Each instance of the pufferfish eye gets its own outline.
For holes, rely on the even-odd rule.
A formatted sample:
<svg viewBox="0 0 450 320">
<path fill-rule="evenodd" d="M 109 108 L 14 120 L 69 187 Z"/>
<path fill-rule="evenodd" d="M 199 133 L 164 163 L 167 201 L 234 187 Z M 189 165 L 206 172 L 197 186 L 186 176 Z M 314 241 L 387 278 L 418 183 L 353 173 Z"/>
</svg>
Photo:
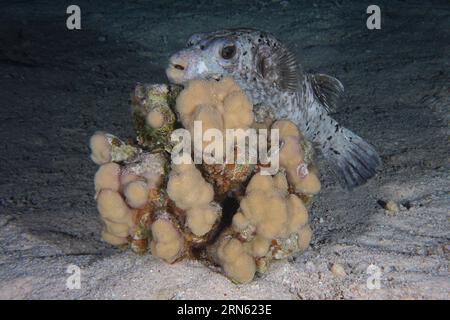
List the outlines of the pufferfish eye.
<svg viewBox="0 0 450 320">
<path fill-rule="evenodd" d="M 227 44 L 229 45 L 225 45 L 221 50 L 221 56 L 222 58 L 227 60 L 231 59 L 235 56 L 236 52 L 236 46 L 233 44 Z"/>
</svg>

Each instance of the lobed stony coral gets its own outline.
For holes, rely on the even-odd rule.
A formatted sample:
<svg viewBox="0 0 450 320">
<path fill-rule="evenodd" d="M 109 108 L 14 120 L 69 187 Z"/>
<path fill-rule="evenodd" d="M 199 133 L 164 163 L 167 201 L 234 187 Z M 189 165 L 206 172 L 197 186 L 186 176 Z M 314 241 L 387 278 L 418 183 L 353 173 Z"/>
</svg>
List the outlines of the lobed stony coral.
<svg viewBox="0 0 450 320">
<path fill-rule="evenodd" d="M 248 282 L 252 280 L 256 271 L 264 272 L 270 260 L 284 258 L 296 252 L 305 250 L 309 244 L 310 238 L 307 209 L 300 198 L 294 194 L 289 194 L 286 179 L 282 172 L 273 177 L 259 174 L 254 175 L 247 186 L 246 193 L 241 201 L 239 210 L 233 217 L 231 229 L 233 236 L 222 239 L 219 247 L 218 262 L 222 267 L 225 274 L 236 282 Z M 233 250 L 229 251 L 222 249 L 232 245 Z"/>
<path fill-rule="evenodd" d="M 252 105 L 246 95 L 234 81 L 232 78 L 224 78 L 219 81 L 197 80 L 190 81 L 178 97 L 176 103 L 176 109 L 180 116 L 180 120 L 185 128 L 190 128 L 199 115 L 207 116 L 212 122 L 216 121 L 222 126 L 214 128 L 242 128 L 249 127 L 253 121 Z M 205 115 L 204 108 L 214 111 L 210 115 Z"/>
<path fill-rule="evenodd" d="M 209 129 L 216 129 L 220 131 L 225 135 L 225 129 L 247 129 L 253 124 L 253 107 L 245 93 L 240 88 L 232 78 L 224 78 L 219 81 L 197 80 L 190 81 L 178 97 L 176 101 L 176 109 L 179 115 L 182 125 L 194 135 L 194 121 L 202 121 L 202 134 Z"/>
<path fill-rule="evenodd" d="M 279 120 L 272 125 L 272 129 L 278 129 L 280 138 L 282 144 L 280 150 L 279 156 L 280 166 L 285 169 L 289 183 L 293 186 L 295 192 L 298 193 L 308 195 L 313 195 L 319 192 L 321 185 L 314 168 L 306 154 L 307 148 L 305 143 L 305 139 L 298 129 L 296 125 L 290 121 L 286 120 Z"/>
<path fill-rule="evenodd" d="M 176 109 L 183 127 L 189 130 L 192 136 L 194 136 L 195 121 L 201 121 L 201 129 L 200 134 L 202 135 L 209 129 L 214 129 L 218 130 L 222 133 L 222 137 L 226 137 L 226 129 L 241 129 L 242 131 L 236 131 L 234 139 L 242 138 L 246 130 L 250 128 L 254 123 L 253 106 L 248 98 L 232 78 L 224 78 L 218 81 L 194 80 L 189 82 L 176 100 Z M 206 178 L 214 187 L 214 191 L 220 196 L 225 197 L 226 193 L 232 190 L 240 188 L 242 183 L 248 179 L 254 167 L 251 163 L 239 164 L 226 164 L 202 163 L 202 169 L 206 174 Z M 211 142 L 203 142 L 200 152 L 204 153 L 207 156 L 212 156 L 208 147 L 216 140 Z M 222 140 L 221 156 L 217 157 L 225 160 L 226 146 L 225 141 Z M 235 156 L 236 154 L 235 146 L 232 146 Z M 198 147 L 194 143 L 194 148 Z"/>
<path fill-rule="evenodd" d="M 201 173 L 189 159 L 190 163 L 176 165 L 172 165 L 172 168 L 167 185 L 167 191 L 168 195 L 174 202 L 177 208 L 185 211 L 186 219 L 185 225 L 196 237 L 202 237 L 210 231 L 216 223 L 220 215 L 220 206 L 213 202 L 214 196 L 213 186 L 204 180 Z"/>
<path fill-rule="evenodd" d="M 111 162 L 99 161 L 101 164 L 95 175 L 94 181 L 97 203 L 97 207 L 104 225 L 102 236 L 103 240 L 113 245 L 123 245 L 136 240 L 142 240 L 140 235 L 139 224 L 142 217 L 142 211 L 149 210 L 148 196 L 151 191 L 158 188 L 165 173 L 166 158 L 161 154 L 144 152 L 140 148 L 123 143 L 118 138 L 114 137 L 120 144 L 113 144 L 114 147 L 107 143 L 109 134 L 97 133 L 91 139 L 92 158 L 98 160 L 99 153 L 103 156 L 102 160 L 114 160 L 118 162 Z M 136 251 L 143 251 L 141 247 L 145 244 L 136 247 Z M 132 151 L 125 154 L 124 150 Z"/>
<path fill-rule="evenodd" d="M 111 162 L 119 162 L 124 161 L 137 155 L 143 150 L 134 146 L 126 143 L 121 140 L 117 137 L 111 134 L 106 133 L 101 131 L 98 131 L 91 137 L 90 142 L 91 154 L 91 158 L 96 164 L 100 165 Z"/>
<path fill-rule="evenodd" d="M 167 217 L 160 218 L 153 222 L 151 226 L 152 240 L 150 246 L 152 254 L 164 260 L 169 263 L 173 263 L 175 261 L 183 255 L 184 243 L 184 239 L 182 234 L 175 223 L 171 220 L 169 216 L 165 216 Z"/>
<path fill-rule="evenodd" d="M 91 159 L 100 166 L 94 178 L 97 205 L 104 227 L 101 237 L 108 243 L 118 246 L 129 245 L 134 252 L 141 254 L 148 252 L 170 264 L 185 258 L 199 259 L 209 266 L 218 266 L 228 278 L 237 283 L 247 283 L 253 280 L 256 274 L 265 273 L 271 261 L 285 258 L 308 248 L 312 233 L 308 223 L 307 206 L 313 195 L 320 190 L 320 184 L 312 159 L 312 149 L 292 121 L 272 119 L 265 111 L 253 113 L 253 107 L 245 94 L 231 78 L 225 78 L 219 81 L 196 80 L 189 82 L 181 93 L 179 87 L 160 85 L 138 85 L 132 95 L 131 102 L 136 138 L 132 143 L 126 143 L 113 135 L 102 132 L 95 133 L 90 142 L 92 152 Z M 219 129 L 223 133 L 227 129 L 270 128 L 279 130 L 282 144 L 279 152 L 281 170 L 273 176 L 265 176 L 258 173 L 259 165 L 239 164 L 193 164 L 191 155 L 181 164 L 169 163 L 169 153 L 171 149 L 170 134 L 175 127 L 176 115 L 183 127 L 192 132 L 195 120 L 202 120 L 203 131 L 209 128 Z M 226 208 L 230 196 L 238 202 L 238 210 Z"/>
</svg>

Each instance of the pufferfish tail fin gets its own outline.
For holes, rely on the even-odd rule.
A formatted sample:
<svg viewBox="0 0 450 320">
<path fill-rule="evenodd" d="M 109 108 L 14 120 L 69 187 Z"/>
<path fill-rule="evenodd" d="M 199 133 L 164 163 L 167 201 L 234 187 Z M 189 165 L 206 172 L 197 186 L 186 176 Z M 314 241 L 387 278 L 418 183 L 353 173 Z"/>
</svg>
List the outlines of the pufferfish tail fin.
<svg viewBox="0 0 450 320">
<path fill-rule="evenodd" d="M 350 190 L 365 183 L 377 173 L 382 164 L 380 157 L 374 148 L 360 137 L 349 130 L 341 127 L 338 134 L 330 141 L 331 143 L 325 151 L 325 155 L 339 179 L 342 186 L 347 189 Z"/>
<path fill-rule="evenodd" d="M 326 110 L 328 114 L 329 113 L 336 111 L 342 103 L 344 92 L 344 87 L 342 83 L 336 78 L 325 74 L 310 74 L 308 75 L 314 93 L 317 99 L 319 100 Z"/>
</svg>

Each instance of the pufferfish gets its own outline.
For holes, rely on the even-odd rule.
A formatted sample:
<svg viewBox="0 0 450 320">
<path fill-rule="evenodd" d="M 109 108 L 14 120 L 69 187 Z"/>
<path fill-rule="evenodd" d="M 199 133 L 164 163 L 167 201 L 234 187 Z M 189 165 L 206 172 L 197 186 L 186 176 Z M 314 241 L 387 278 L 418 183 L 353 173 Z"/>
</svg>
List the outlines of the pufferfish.
<svg viewBox="0 0 450 320">
<path fill-rule="evenodd" d="M 249 97 L 254 105 L 260 104 L 268 107 L 277 119 L 288 119 L 296 123 L 305 136 L 314 144 L 331 166 L 343 186 L 350 190 L 364 183 L 375 175 L 382 162 L 375 149 L 360 137 L 340 124 L 330 116 L 330 112 L 336 108 L 340 101 L 345 88 L 337 78 L 323 74 L 309 74 L 305 72 L 293 53 L 281 42 L 269 33 L 251 29 L 228 29 L 214 32 L 192 34 L 187 43 L 187 47 L 171 56 L 166 73 L 171 82 L 182 85 L 193 79 L 219 79 L 223 77 L 232 77 Z"/>
</svg>

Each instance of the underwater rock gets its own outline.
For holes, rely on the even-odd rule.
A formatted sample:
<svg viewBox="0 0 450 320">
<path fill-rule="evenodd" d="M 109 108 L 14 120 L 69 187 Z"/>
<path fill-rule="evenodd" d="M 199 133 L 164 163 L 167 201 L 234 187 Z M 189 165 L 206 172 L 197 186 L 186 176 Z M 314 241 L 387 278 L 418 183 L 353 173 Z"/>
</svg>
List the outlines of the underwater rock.
<svg viewBox="0 0 450 320">
<path fill-rule="evenodd" d="M 330 270 L 334 275 L 340 278 L 343 278 L 347 276 L 347 272 L 346 274 L 345 270 L 342 265 L 338 264 L 339 263 L 335 263 L 331 266 Z"/>
<path fill-rule="evenodd" d="M 397 203 L 392 200 L 387 200 L 384 206 L 385 210 L 386 210 L 394 214 L 399 212 L 399 208 L 397 204 Z"/>
</svg>

